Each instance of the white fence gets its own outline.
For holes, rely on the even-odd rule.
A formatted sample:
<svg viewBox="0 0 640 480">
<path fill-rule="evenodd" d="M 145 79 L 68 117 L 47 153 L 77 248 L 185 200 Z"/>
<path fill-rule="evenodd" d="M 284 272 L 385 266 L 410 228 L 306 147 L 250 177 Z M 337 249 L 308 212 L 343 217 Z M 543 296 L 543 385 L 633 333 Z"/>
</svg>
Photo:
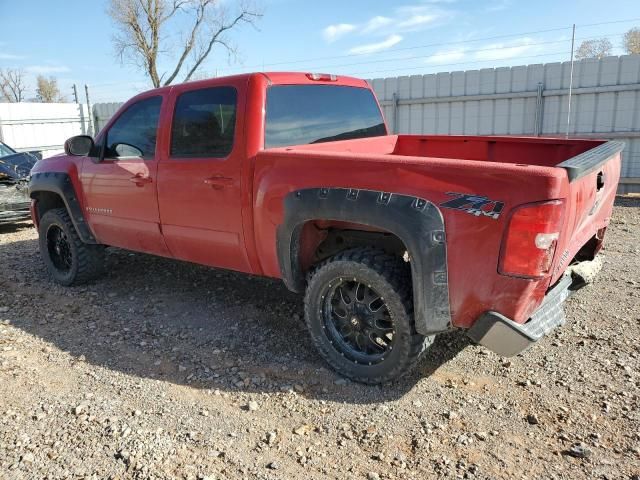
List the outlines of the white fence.
<svg viewBox="0 0 640 480">
<path fill-rule="evenodd" d="M 380 100 L 389 126 L 395 133 L 490 135 L 565 135 L 567 127 L 568 94 L 570 79 L 570 62 L 510 67 L 376 79 L 369 81 Z M 583 60 L 575 63 L 574 71 L 569 134 L 576 137 L 616 138 L 626 143 L 623 159 L 620 193 L 640 191 L 640 55 Z"/>
<path fill-rule="evenodd" d="M 72 136 L 82 134 L 92 134 L 87 111 L 86 105 L 69 103 L 0 103 L 0 140 L 19 151 L 42 151 L 44 156 L 50 156 L 63 151 L 64 140 Z"/>
<path fill-rule="evenodd" d="M 93 106 L 93 116 L 95 129 L 98 133 L 115 113 L 122 104 L 118 102 L 112 102 L 108 103 L 98 103 Z"/>
<path fill-rule="evenodd" d="M 101 103 L 93 105 L 91 119 L 87 113 L 87 104 L 63 103 L 0 103 L 0 140 L 18 151 L 42 151 L 44 157 L 54 155 L 63 151 L 64 141 L 71 136 L 83 134 L 93 135 L 100 130 L 119 108 L 122 103 Z"/>
</svg>

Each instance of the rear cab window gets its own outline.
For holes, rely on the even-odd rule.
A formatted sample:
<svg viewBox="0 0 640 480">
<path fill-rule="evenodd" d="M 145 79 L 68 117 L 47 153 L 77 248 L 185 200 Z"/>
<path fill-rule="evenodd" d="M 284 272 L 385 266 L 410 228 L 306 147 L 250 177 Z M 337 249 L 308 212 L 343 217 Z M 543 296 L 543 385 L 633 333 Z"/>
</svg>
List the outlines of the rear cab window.
<svg viewBox="0 0 640 480">
<path fill-rule="evenodd" d="M 172 125 L 170 154 L 171 158 L 196 158 L 225 157 L 229 155 L 233 149 L 236 118 L 237 98 L 236 88 L 224 86 L 208 88 L 190 91 L 183 93 L 177 98 Z"/>
<path fill-rule="evenodd" d="M 275 85 L 268 88 L 266 104 L 265 148 L 299 145 L 386 135 L 387 133 L 383 118 L 373 93 L 368 89 L 364 88 L 334 85 Z"/>
</svg>

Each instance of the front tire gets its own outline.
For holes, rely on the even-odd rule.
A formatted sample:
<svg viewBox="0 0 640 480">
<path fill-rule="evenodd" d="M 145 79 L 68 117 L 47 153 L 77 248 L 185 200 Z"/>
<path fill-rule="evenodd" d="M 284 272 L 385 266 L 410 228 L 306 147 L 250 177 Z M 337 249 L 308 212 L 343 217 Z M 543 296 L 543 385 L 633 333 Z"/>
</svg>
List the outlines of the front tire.
<svg viewBox="0 0 640 480">
<path fill-rule="evenodd" d="M 41 255 L 49 273 L 55 282 L 65 286 L 77 285 L 89 282 L 104 272 L 104 246 L 84 244 L 78 235 L 66 209 L 62 208 L 48 210 L 42 217 L 39 227 L 39 246 Z"/>
<path fill-rule="evenodd" d="M 394 380 L 411 370 L 428 345 L 432 343 L 432 337 L 426 337 L 416 332 L 413 317 L 413 307 L 409 266 L 399 258 L 371 248 L 357 248 L 342 252 L 323 262 L 310 272 L 305 298 L 305 319 L 313 341 L 320 354 L 338 373 L 355 381 L 368 384 L 378 384 Z"/>
</svg>

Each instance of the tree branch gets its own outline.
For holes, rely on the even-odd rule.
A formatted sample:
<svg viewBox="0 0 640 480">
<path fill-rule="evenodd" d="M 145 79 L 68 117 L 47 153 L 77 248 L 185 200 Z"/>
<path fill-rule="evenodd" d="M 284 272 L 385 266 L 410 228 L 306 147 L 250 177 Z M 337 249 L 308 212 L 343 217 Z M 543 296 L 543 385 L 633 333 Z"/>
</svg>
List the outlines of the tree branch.
<svg viewBox="0 0 640 480">
<path fill-rule="evenodd" d="M 24 73 L 22 70 L 14 69 L 9 69 L 5 70 L 0 70 L 0 97 L 11 103 L 16 103 L 24 100 L 24 94 L 26 87 L 24 80 Z"/>
<path fill-rule="evenodd" d="M 191 30 L 189 38 L 184 47 L 181 55 L 174 70 L 167 79 L 164 84 L 165 86 L 170 84 L 176 77 L 179 73 L 187 57 L 192 50 L 195 44 L 198 31 L 205 17 L 206 8 L 209 3 L 207 0 L 201 1 L 197 8 L 196 20 Z"/>
<path fill-rule="evenodd" d="M 204 51 L 199 55 L 191 69 L 188 72 L 184 79 L 185 82 L 187 82 L 211 52 L 214 44 L 218 43 L 224 45 L 229 50 L 231 50 L 229 46 L 219 38 L 220 36 L 237 25 L 240 22 L 252 23 L 255 19 L 261 16 L 258 14 L 244 10 L 239 14 L 228 24 L 222 24 L 217 31 L 213 34 Z"/>
<path fill-rule="evenodd" d="M 188 3 L 189 3 L 188 0 L 174 0 L 172 4 L 172 6 L 168 14 L 167 14 L 163 16 L 159 17 L 160 21 L 160 23 L 163 23 L 174 15 L 178 10 L 182 9 L 182 7 Z"/>
<path fill-rule="evenodd" d="M 224 10 L 219 6 L 219 0 L 111 0 L 108 13 L 120 31 L 114 37 L 114 47 L 122 62 L 127 56 L 144 70 L 155 87 L 172 84 L 185 68 L 189 58 L 193 57 L 194 63 L 185 75 L 185 81 L 189 80 L 210 54 L 215 44 L 220 44 L 230 52 L 234 50 L 223 37 L 227 32 L 242 23 L 252 23 L 262 15 L 251 10 L 245 6 L 241 6 L 239 13 L 227 22 L 225 18 Z M 167 33 L 170 23 L 175 28 L 182 23 L 183 17 L 192 19 L 190 27 L 186 32 L 174 67 L 159 76 L 157 59 L 171 51 Z"/>
</svg>

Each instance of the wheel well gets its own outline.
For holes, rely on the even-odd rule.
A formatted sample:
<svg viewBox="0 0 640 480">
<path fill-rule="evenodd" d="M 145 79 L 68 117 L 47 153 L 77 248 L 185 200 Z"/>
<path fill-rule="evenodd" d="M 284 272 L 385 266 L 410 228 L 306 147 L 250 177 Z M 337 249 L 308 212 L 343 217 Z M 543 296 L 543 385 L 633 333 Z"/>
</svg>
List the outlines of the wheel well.
<svg viewBox="0 0 640 480">
<path fill-rule="evenodd" d="M 372 247 L 380 249 L 389 254 L 408 259 L 407 248 L 399 237 L 392 233 L 361 224 L 335 221 L 312 220 L 305 223 L 301 230 L 299 251 L 300 255 L 300 263 L 304 273 L 315 264 L 342 251 L 357 247 Z"/>
<path fill-rule="evenodd" d="M 35 192 L 31 195 L 37 200 L 36 205 L 38 217 L 40 220 L 46 212 L 52 209 L 59 208 L 67 208 L 61 196 L 56 193 L 47 191 L 41 191 L 39 192 Z"/>
<path fill-rule="evenodd" d="M 451 329 L 447 268 L 446 243 L 443 216 L 435 204 L 423 198 L 397 193 L 341 188 L 320 188 L 294 190 L 284 197 L 284 219 L 276 231 L 276 249 L 282 278 L 288 288 L 297 293 L 305 290 L 305 274 L 318 258 L 332 253 L 337 247 L 324 249 L 331 244 L 331 237 L 340 233 L 343 242 L 338 248 L 346 248 L 348 244 L 370 246 L 372 242 L 409 260 L 412 273 L 413 299 L 417 331 L 425 336 Z M 346 235 L 345 231 L 368 232 Z M 322 249 L 318 252 L 318 247 L 326 241 Z"/>
</svg>

